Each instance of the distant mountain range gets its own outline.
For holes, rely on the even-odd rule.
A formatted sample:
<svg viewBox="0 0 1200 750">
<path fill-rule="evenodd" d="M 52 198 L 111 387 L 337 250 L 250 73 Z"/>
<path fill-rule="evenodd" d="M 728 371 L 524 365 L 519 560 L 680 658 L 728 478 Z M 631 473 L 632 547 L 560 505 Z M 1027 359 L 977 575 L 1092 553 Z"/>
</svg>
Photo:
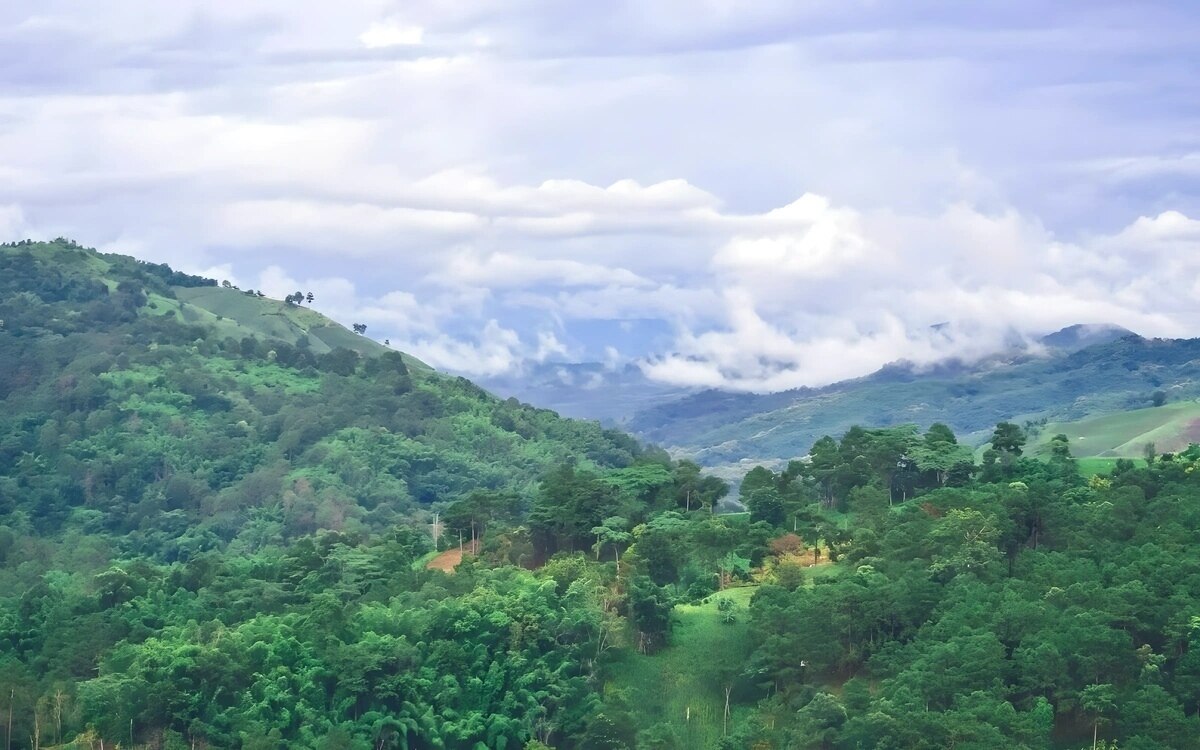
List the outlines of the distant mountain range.
<svg viewBox="0 0 1200 750">
<path fill-rule="evenodd" d="M 603 363 L 569 363 L 550 362 L 529 364 L 515 372 L 493 377 L 475 378 L 478 383 L 499 396 L 516 398 L 522 401 L 553 410 L 566 417 L 599 420 L 607 425 L 622 425 L 639 412 L 697 393 L 699 389 L 671 385 L 651 380 L 634 363 L 615 368 Z"/>
<path fill-rule="evenodd" d="M 1119 326 L 1080 324 L 1051 333 L 1035 343 L 976 362 L 947 360 L 928 367 L 896 362 L 868 376 L 825 386 L 765 394 L 674 388 L 648 380 L 634 365 L 614 371 L 599 364 L 547 364 L 515 377 L 483 382 L 492 391 L 575 416 L 617 423 L 645 439 L 710 466 L 788 459 L 806 454 L 814 441 L 825 434 L 837 435 L 855 424 L 885 426 L 912 422 L 924 427 L 934 422 L 945 422 L 966 441 L 981 443 L 997 421 L 1066 422 L 1151 406 L 1158 391 L 1169 403 L 1200 397 L 1200 340 L 1145 339 Z"/>
</svg>

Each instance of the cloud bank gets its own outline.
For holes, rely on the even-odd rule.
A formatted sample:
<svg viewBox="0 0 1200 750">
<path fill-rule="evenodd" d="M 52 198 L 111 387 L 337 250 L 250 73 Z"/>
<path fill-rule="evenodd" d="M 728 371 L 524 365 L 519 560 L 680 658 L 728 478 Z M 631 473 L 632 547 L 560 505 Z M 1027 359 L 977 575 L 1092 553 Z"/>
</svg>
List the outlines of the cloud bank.
<svg viewBox="0 0 1200 750">
<path fill-rule="evenodd" d="M 318 292 L 317 308 L 446 369 L 480 376 L 509 371 L 529 360 L 637 361 L 649 377 L 673 383 L 760 391 L 814 385 L 866 373 L 890 361 L 984 356 L 1013 339 L 1080 322 L 1114 322 L 1150 336 L 1200 335 L 1200 185 L 1195 38 L 1200 22 L 1186 3 L 1048 9 L 1041 3 L 757 3 L 747 6 L 666 2 L 568 9 L 521 1 L 500 12 L 483 3 L 157 3 L 122 0 L 99 7 L 17 0 L 0 9 L 0 228 L 6 238 L 58 235 L 225 278 L 281 296 L 300 287 Z"/>
</svg>

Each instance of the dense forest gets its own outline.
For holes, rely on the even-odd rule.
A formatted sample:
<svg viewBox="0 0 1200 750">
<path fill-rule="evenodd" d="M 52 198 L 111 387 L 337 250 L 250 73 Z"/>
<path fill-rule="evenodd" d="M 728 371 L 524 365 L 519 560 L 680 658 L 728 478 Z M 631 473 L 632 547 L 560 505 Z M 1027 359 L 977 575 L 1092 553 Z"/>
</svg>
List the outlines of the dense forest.
<svg viewBox="0 0 1200 750">
<path fill-rule="evenodd" d="M 621 433 L 492 396 L 463 379 L 437 374 L 384 347 L 328 347 L 306 339 L 226 335 L 238 328 L 193 309 L 194 289 L 244 296 L 264 315 L 284 314 L 305 299 L 273 300 L 153 265 L 60 242 L 0 247 L 0 717 L 7 747 L 556 749 L 1077 748 L 1118 744 L 1124 750 L 1194 747 L 1200 729 L 1200 604 L 1200 446 L 1086 477 L 1061 436 L 1042 459 L 1030 458 L 1022 428 L 1001 422 L 979 457 L 942 424 L 852 429 L 817 442 L 779 473 L 756 467 L 741 482 L 745 513 L 718 513 L 725 483 Z M 645 673 L 696 647 L 696 690 L 678 705 L 653 695 L 682 690 L 679 684 L 646 684 Z M 685 611 L 709 617 L 703 645 L 680 619 Z M 452 573 L 430 567 L 431 558 L 467 551 Z"/>
</svg>

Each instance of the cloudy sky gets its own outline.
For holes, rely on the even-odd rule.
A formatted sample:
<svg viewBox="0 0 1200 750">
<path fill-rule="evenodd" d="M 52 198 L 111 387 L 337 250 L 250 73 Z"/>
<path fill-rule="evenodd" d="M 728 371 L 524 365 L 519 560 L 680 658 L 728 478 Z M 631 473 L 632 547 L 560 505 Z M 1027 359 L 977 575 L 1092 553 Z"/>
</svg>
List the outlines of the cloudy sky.
<svg viewBox="0 0 1200 750">
<path fill-rule="evenodd" d="M 7 0 L 0 5 L 0 232 L 6 239 L 66 235 L 88 245 L 164 262 L 277 295 L 312 289 L 319 309 L 444 368 L 479 376 L 509 371 L 531 360 L 635 362 L 656 379 L 685 384 L 771 391 L 863 374 L 888 361 L 986 353 L 1014 334 L 1042 333 L 1075 322 L 1113 322 L 1152 336 L 1200 335 L 1200 12 L 1194 3 L 870 0 L 642 0 L 638 2 L 189 0 Z"/>
</svg>

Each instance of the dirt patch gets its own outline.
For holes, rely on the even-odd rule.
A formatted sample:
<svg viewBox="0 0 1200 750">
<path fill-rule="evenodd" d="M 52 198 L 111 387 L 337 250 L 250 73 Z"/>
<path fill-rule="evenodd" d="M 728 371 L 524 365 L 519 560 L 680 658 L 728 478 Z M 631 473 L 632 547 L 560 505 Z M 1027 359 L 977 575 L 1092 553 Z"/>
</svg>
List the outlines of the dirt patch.
<svg viewBox="0 0 1200 750">
<path fill-rule="evenodd" d="M 1200 419 L 1195 419 L 1188 422 L 1184 432 L 1184 441 L 1189 444 L 1194 442 L 1196 443 L 1200 443 Z"/>
<path fill-rule="evenodd" d="M 473 554 L 473 549 L 469 545 L 463 549 L 453 548 L 440 553 L 426 564 L 426 569 L 435 570 L 440 570 L 447 573 L 453 573 L 455 568 L 460 564 L 465 556 Z"/>
<path fill-rule="evenodd" d="M 464 552 L 456 548 L 455 549 L 447 550 L 439 554 L 427 563 L 426 568 L 432 570 L 440 570 L 447 573 L 452 573 L 464 557 Z"/>
</svg>

